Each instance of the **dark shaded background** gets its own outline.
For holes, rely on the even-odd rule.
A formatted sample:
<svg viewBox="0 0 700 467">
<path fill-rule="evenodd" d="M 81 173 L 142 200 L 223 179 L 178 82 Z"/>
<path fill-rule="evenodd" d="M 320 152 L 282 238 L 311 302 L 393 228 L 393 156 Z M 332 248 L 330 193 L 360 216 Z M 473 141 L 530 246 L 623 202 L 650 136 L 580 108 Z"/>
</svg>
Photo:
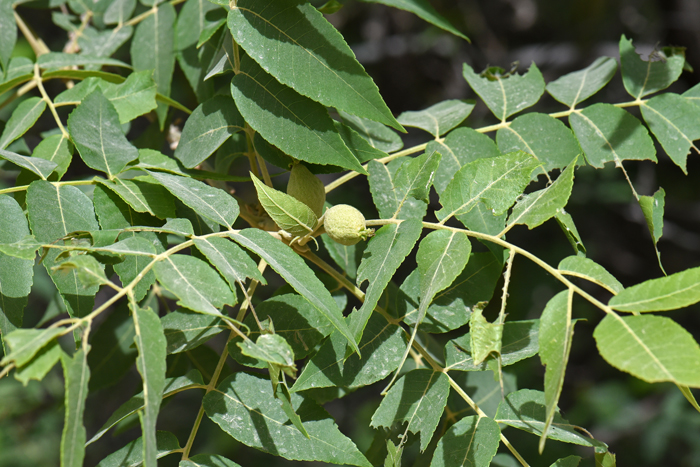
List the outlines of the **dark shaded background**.
<svg viewBox="0 0 700 467">
<path fill-rule="evenodd" d="M 345 7 L 328 18 L 345 36 L 395 114 L 423 108 L 449 98 L 477 98 L 462 77 L 462 63 L 469 63 L 477 72 L 494 65 L 508 69 L 517 60 L 522 73 L 534 60 L 548 82 L 570 71 L 581 69 L 603 54 L 617 58 L 620 34 L 632 38 L 640 53 L 647 54 L 656 46 L 673 45 L 687 47 L 687 60 L 697 73 L 685 72 L 670 90 L 681 93 L 700 81 L 700 3 L 696 0 L 431 0 L 432 5 L 472 40 L 470 44 L 440 31 L 411 14 L 379 5 L 348 1 Z M 560 405 L 565 416 L 610 445 L 621 466 L 700 466 L 700 417 L 671 384 L 650 385 L 613 369 L 598 355 L 591 333 L 603 314 L 579 299 L 575 303 L 575 317 L 586 319 L 577 323 L 573 349 Z M 576 222 L 590 258 L 602 264 L 626 286 L 661 275 L 647 227 L 621 172 L 610 166 L 603 170 L 579 168 L 568 210 Z M 0 384 L 0 454 L 0 465 L 55 465 L 63 417 L 61 372 L 54 370 L 42 385 L 32 383 L 26 390 L 8 378 Z M 650 195 L 661 185 L 667 191 L 664 233 L 658 247 L 668 274 L 700 265 L 700 156 L 689 155 L 687 177 L 658 147 L 659 163 L 626 161 L 625 165 L 639 194 Z M 520 257 L 515 263 L 508 305 L 509 320 L 538 317 L 547 301 L 562 287 L 536 267 Z M 368 423 L 379 402 L 380 383 L 325 405 L 345 432 L 364 450 L 369 448 L 375 433 Z M 218 452 L 247 467 L 261 465 L 321 465 L 317 463 L 295 463 L 263 454 L 238 444 L 205 418 L 193 452 Z M 521 225 L 509 233 L 508 240 L 533 252 L 553 265 L 573 251 L 553 221 L 531 232 Z M 104 389 L 89 398 L 86 420 L 89 438 L 128 395 L 138 391 L 139 378 L 134 372 L 133 378 L 113 388 Z M 201 397 L 190 392 L 176 396 L 163 407 L 158 427 L 174 431 L 184 444 Z M 550 441 L 542 458 L 536 451 L 536 438 L 509 428 L 505 434 L 533 465 L 550 465 L 556 458 L 576 453 L 590 458 L 592 452 Z M 32 10 L 21 6 L 18 10 L 42 36 L 52 50 L 61 50 L 66 34 Z M 91 465 L 138 435 L 137 423 L 116 437 L 107 436 L 87 451 L 86 465 Z M 518 376 L 518 386 L 541 389 L 543 372 L 537 357 L 507 368 Z M 586 103 L 629 101 L 618 72 L 609 85 Z M 666 313 L 700 339 L 699 306 Z M 173 97 L 193 109 L 197 102 L 178 69 L 173 84 Z M 328 201 L 335 203 L 369 193 L 365 179 L 357 178 L 345 194 L 333 192 Z M 466 123 L 474 128 L 497 122 L 486 107 L 479 102 Z M 416 444 L 408 446 L 403 465 L 429 465 L 429 458 L 418 456 Z M 547 94 L 533 109 L 544 112 L 565 110 Z M 422 131 L 409 131 L 404 140 L 407 147 L 427 141 Z M 43 310 L 49 297 L 32 296 L 34 310 Z M 374 210 L 370 198 L 359 201 L 368 215 Z M 78 163 L 67 177 L 78 176 L 83 169 Z M 590 291 L 605 301 L 608 297 L 593 287 Z M 219 351 L 223 341 L 213 339 L 212 346 Z M 49 279 L 37 272 L 38 285 Z M 161 465 L 177 465 L 173 458 Z M 489 307 L 499 307 L 497 299 Z"/>
</svg>

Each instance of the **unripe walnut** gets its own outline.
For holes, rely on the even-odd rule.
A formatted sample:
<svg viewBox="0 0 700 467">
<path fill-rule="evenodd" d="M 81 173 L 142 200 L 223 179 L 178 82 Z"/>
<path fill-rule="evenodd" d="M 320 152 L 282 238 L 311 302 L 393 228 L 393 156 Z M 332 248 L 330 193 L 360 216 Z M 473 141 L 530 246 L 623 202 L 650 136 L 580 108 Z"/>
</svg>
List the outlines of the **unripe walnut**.
<svg viewBox="0 0 700 467">
<path fill-rule="evenodd" d="M 318 217 L 321 217 L 326 197 L 325 188 L 320 179 L 313 174 L 302 164 L 299 163 L 292 167 L 287 187 L 287 193 L 310 208 Z"/>
<path fill-rule="evenodd" d="M 361 240 L 365 240 L 373 235 L 373 229 L 367 229 L 365 223 L 365 219 L 362 213 L 354 207 L 343 204 L 339 204 L 327 210 L 324 216 L 324 227 L 326 232 L 332 240 L 343 245 L 351 246 L 357 243 Z"/>
</svg>

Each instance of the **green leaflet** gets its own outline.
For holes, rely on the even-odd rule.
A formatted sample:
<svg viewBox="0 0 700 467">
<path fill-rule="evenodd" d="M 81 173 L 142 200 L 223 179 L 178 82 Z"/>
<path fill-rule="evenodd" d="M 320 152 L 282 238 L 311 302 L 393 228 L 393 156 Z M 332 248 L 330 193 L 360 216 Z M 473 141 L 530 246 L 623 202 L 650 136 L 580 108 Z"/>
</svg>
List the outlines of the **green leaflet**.
<svg viewBox="0 0 700 467">
<path fill-rule="evenodd" d="M 167 343 L 166 349 L 168 354 L 183 352 L 197 347 L 222 331 L 228 328 L 224 321 L 217 317 L 194 312 L 184 309 L 181 309 L 170 312 L 161 318 L 161 323 Z"/>
<path fill-rule="evenodd" d="M 429 192 L 435 172 L 441 159 L 441 155 L 436 152 L 427 152 L 422 155 L 412 159 L 408 159 L 397 162 L 398 168 L 393 174 L 392 169 L 397 166 L 392 164 L 388 166 L 375 161 L 370 162 L 368 168 L 370 175 L 369 180 L 373 198 L 381 217 L 402 219 L 423 218 L 426 211 Z"/>
<path fill-rule="evenodd" d="M 470 331 L 470 349 L 474 365 L 481 365 L 490 355 L 495 354 L 500 355 L 501 351 L 503 335 L 503 324 L 496 322 L 488 322 L 483 315 L 483 306 L 476 305 L 473 309 L 469 319 Z"/>
<path fill-rule="evenodd" d="M 471 251 L 471 244 L 467 235 L 463 232 L 443 230 L 437 230 L 429 233 L 420 243 L 416 258 L 420 279 L 420 292 L 421 300 L 412 333 L 401 364 L 399 366 L 399 371 L 408 356 L 411 346 L 415 339 L 419 327 L 426 315 L 428 307 L 436 294 L 450 285 L 462 271 L 468 262 Z M 398 370 L 394 377 L 387 387 L 391 386 L 398 374 Z M 425 446 L 421 445 L 424 451 Z"/>
<path fill-rule="evenodd" d="M 524 321 L 506 321 L 503 326 L 500 352 L 501 366 L 506 366 L 536 355 L 539 350 L 539 320 L 526 320 Z M 471 334 L 467 333 L 461 337 L 451 340 L 445 347 L 445 359 L 447 368 L 462 371 L 483 371 L 487 369 L 488 360 L 478 365 L 475 364 L 471 349 Z"/>
<path fill-rule="evenodd" d="M 659 188 L 652 196 L 639 196 L 639 204 L 641 208 L 654 243 L 655 248 L 660 267 L 663 272 L 663 267 L 661 263 L 660 254 L 658 250 L 657 244 L 663 233 L 663 221 L 665 202 L 665 192 L 663 188 Z"/>
<path fill-rule="evenodd" d="M 209 238 L 198 238 L 194 240 L 196 246 L 217 269 L 222 276 L 226 279 L 232 291 L 236 291 L 236 286 L 244 287 L 244 284 L 247 278 L 251 278 L 263 284 L 267 283 L 254 262 L 243 250 L 234 243 L 226 239 L 217 237 L 211 237 Z"/>
<path fill-rule="evenodd" d="M 66 354 L 61 354 L 61 360 L 64 372 L 65 384 L 65 418 L 61 441 L 60 457 L 62 467 L 82 467 L 85 454 L 86 431 L 83 422 L 83 418 L 88 390 L 88 383 L 90 376 L 90 370 L 87 364 L 87 357 L 85 349 L 81 348 L 71 357 Z"/>
<path fill-rule="evenodd" d="M 175 47 L 178 63 L 190 85 L 197 95 L 199 102 L 203 102 L 214 95 L 214 86 L 212 82 L 204 82 L 203 79 L 206 73 L 206 69 L 216 51 L 214 47 L 210 44 L 198 49 L 198 40 L 205 30 L 210 28 L 212 21 L 220 26 L 225 22 L 226 11 L 220 8 L 212 2 L 195 0 L 189 0 L 181 7 L 175 27 Z M 214 33 L 216 28 L 210 35 Z"/>
<path fill-rule="evenodd" d="M 352 281 L 356 280 L 358 266 L 361 262 L 362 254 L 366 245 L 363 241 L 354 245 L 346 246 L 331 240 L 327 234 L 322 234 L 320 237 L 324 246 L 333 260 Z"/>
<path fill-rule="evenodd" d="M 369 143 L 371 147 L 387 153 L 399 150 L 403 147 L 403 139 L 391 129 L 378 122 L 360 117 L 342 111 L 338 111 L 339 114 L 344 124 L 350 127 L 355 131 Z"/>
<path fill-rule="evenodd" d="M 17 40 L 17 28 L 13 14 L 12 2 L 5 0 L 0 3 L 0 68 L 6 76 L 11 56 Z"/>
<path fill-rule="evenodd" d="M 32 182 L 27 191 L 27 206 L 29 222 L 33 233 L 38 241 L 44 243 L 52 243 L 75 231 L 88 231 L 99 230 L 95 215 L 92 201 L 75 186 L 56 186 L 46 181 L 39 180 Z M 80 317 L 87 315 L 92 309 L 94 302 L 94 296 L 97 291 L 97 287 L 84 288 L 79 283 L 76 271 L 60 272 L 53 272 L 52 268 L 56 263 L 56 259 L 61 250 L 51 249 L 46 255 L 43 262 L 53 281 L 61 294 L 71 316 Z"/>
<path fill-rule="evenodd" d="M 166 342 L 158 315 L 149 308 L 142 308 L 134 303 L 131 307 L 133 315 L 135 335 L 134 341 L 139 352 L 136 361 L 138 370 L 142 377 L 144 400 L 143 411 L 140 417 L 143 436 L 143 467 L 156 467 L 157 463 L 158 451 L 156 436 L 156 420 L 159 412 L 162 395 L 165 384 L 166 362 Z"/>
<path fill-rule="evenodd" d="M 360 341 L 365 326 L 380 298 L 384 290 L 394 274 L 405 258 L 412 250 L 422 231 L 422 223 L 416 219 L 405 220 L 399 225 L 393 224 L 385 225 L 377 231 L 375 235 L 369 242 L 363 254 L 363 258 L 357 270 L 356 285 L 361 286 L 367 280 L 369 283 L 365 292 L 364 302 L 359 310 L 353 312 L 358 317 L 352 319 L 352 333 L 356 341 Z"/>
<path fill-rule="evenodd" d="M 402 219 L 422 219 L 427 213 L 427 203 L 406 194 L 402 196 L 400 192 L 404 191 L 402 187 L 397 186 L 395 178 L 404 165 L 410 165 L 410 159 L 403 160 L 404 158 L 385 164 L 375 161 L 369 161 L 368 168 L 370 189 L 374 203 L 381 217 L 386 218 L 391 218 L 395 214 L 400 215 Z"/>
<path fill-rule="evenodd" d="M 6 124 L 0 136 L 0 149 L 5 149 L 14 141 L 28 131 L 36 122 L 46 108 L 46 103 L 41 97 L 30 97 L 21 102 L 13 112 Z"/>
<path fill-rule="evenodd" d="M 244 128 L 244 122 L 232 99 L 222 96 L 216 96 L 198 106 L 188 118 L 183 129 L 182 134 L 174 155 L 186 168 L 193 168 L 209 157 L 233 134 Z"/>
<path fill-rule="evenodd" d="M 101 325 L 90 333 L 90 343 L 91 349 L 88 355 L 88 364 L 91 370 L 91 376 L 89 386 L 90 391 L 94 391 L 108 387 L 122 380 L 134 364 L 137 351 L 134 345 L 134 324 L 126 300 L 118 303 L 115 310 L 110 313 Z"/>
<path fill-rule="evenodd" d="M 123 447 L 104 458 L 96 467 L 111 467 L 134 466 L 142 466 L 144 461 L 143 452 L 144 450 L 142 437 L 128 443 Z M 177 437 L 172 433 L 165 431 L 157 431 L 155 442 L 156 458 L 159 459 L 181 449 Z"/>
<path fill-rule="evenodd" d="M 46 345 L 65 332 L 65 328 L 49 328 L 47 329 L 17 329 L 9 333 L 3 337 L 4 343 L 7 347 L 9 351 L 0 362 L 0 365 L 5 365 L 13 361 L 16 367 L 21 367 L 25 365 Z"/>
<path fill-rule="evenodd" d="M 32 246 L 30 250 L 30 257 L 23 258 L 7 255 L 4 250 L 0 248 L 0 336 L 2 337 L 4 354 L 8 354 L 4 340 L 9 333 L 23 325 L 23 314 L 33 282 L 33 267 L 36 247 Z M 7 195 L 0 195 L 0 244 L 11 244 L 22 241 L 30 234 L 26 218 L 19 204 L 11 197 Z"/>
<path fill-rule="evenodd" d="M 474 307 L 480 302 L 486 302 L 490 300 L 497 282 L 500 276 L 502 265 L 491 253 L 472 253 L 464 269 L 449 287 L 436 294 L 427 310 L 425 318 L 419 326 L 419 330 L 431 333 L 441 333 L 456 329 L 467 323 Z M 397 308 L 399 316 L 403 316 L 404 322 L 410 326 L 415 324 L 418 315 L 421 293 L 420 288 L 421 274 L 416 268 L 402 283 L 397 300 Z"/>
<path fill-rule="evenodd" d="M 349 113 L 374 120 L 391 126 L 398 130 L 403 130 L 383 101 L 376 86 L 356 59 L 352 51 L 338 32 L 313 5 L 275 2 L 271 3 L 264 0 L 239 0 L 228 14 L 228 25 L 237 43 L 271 75 L 278 81 L 303 95 L 328 107 L 334 107 Z"/>
<path fill-rule="evenodd" d="M 297 360 L 304 358 L 315 351 L 318 344 L 335 329 L 332 324 L 321 315 L 317 311 L 303 296 L 295 294 L 275 295 L 259 304 L 255 308 L 258 319 L 262 322 L 269 320 L 274 326 L 275 334 L 284 338 L 289 344 L 294 355 Z M 236 337 L 229 342 L 228 349 L 230 355 L 243 365 L 260 368 L 267 368 L 267 364 L 244 356 L 241 352 L 241 348 L 237 344 L 242 341 L 240 337 Z M 248 337 L 252 340 L 256 340 L 262 331 L 257 329 L 257 324 L 253 315 L 249 313 L 244 320 L 244 323 L 251 331 Z M 345 338 L 336 334 L 337 341 L 343 346 L 347 345 Z"/>
<path fill-rule="evenodd" d="M 40 158 L 55 163 L 56 167 L 53 171 L 57 176 L 59 180 L 62 178 L 71 162 L 73 151 L 73 144 L 62 134 L 50 136 L 39 143 L 34 149 L 32 156 L 34 158 Z"/>
<path fill-rule="evenodd" d="M 556 180 L 556 181 L 544 189 L 529 193 L 518 199 L 508 219 L 506 229 L 517 224 L 526 224 L 530 230 L 537 227 L 554 216 L 566 206 L 573 187 L 574 170 L 576 166 L 577 157 L 575 158 Z"/>
<path fill-rule="evenodd" d="M 146 177 L 137 177 L 130 180 L 116 178 L 110 181 L 100 179 L 100 183 L 114 192 L 123 200 L 135 211 L 149 214 L 152 216 L 162 219 L 171 218 L 175 217 L 175 205 L 172 197 L 162 185 L 153 183 L 153 179 Z"/>
<path fill-rule="evenodd" d="M 500 404 L 495 418 L 496 422 L 505 424 L 540 436 L 545 423 L 546 409 L 543 392 L 527 389 L 522 389 L 508 395 Z M 548 438 L 584 446 L 606 448 L 605 444 L 597 440 L 588 437 L 575 430 L 571 424 L 560 415 L 557 408 L 553 420 L 547 435 Z"/>
<path fill-rule="evenodd" d="M 403 436 L 407 436 L 409 431 L 415 434 L 420 434 L 420 450 L 425 451 L 431 439 L 446 405 L 450 387 L 447 375 L 428 369 L 416 369 L 403 376 L 389 391 L 384 398 L 372 417 L 371 426 L 391 428 L 394 424 L 408 423 Z"/>
<path fill-rule="evenodd" d="M 677 80 L 681 73 L 685 62 L 685 57 L 682 49 L 670 49 L 668 53 L 656 51 L 655 55 L 662 60 L 650 61 L 642 60 L 635 50 L 631 40 L 622 35 L 619 43 L 622 77 L 625 88 L 632 97 L 639 99 L 660 90 L 664 89 Z"/>
<path fill-rule="evenodd" d="M 119 122 L 123 124 L 156 108 L 156 85 L 153 79 L 151 70 L 131 73 L 122 83 L 112 83 L 97 77 L 89 77 L 78 83 L 74 87 L 63 92 L 54 99 L 54 103 L 79 103 L 95 90 L 100 90 L 113 106 L 119 117 Z"/>
<path fill-rule="evenodd" d="M 594 335 L 601 356 L 613 366 L 648 382 L 669 381 L 681 386 L 700 387 L 700 348 L 691 334 L 668 317 L 654 315 L 620 316 L 608 315 L 597 325 Z"/>
<path fill-rule="evenodd" d="M 580 256 L 585 256 L 586 252 L 586 249 L 582 241 L 572 217 L 569 213 L 562 209 L 560 209 L 555 216 L 555 218 L 565 236 L 570 243 L 575 253 Z"/>
<path fill-rule="evenodd" d="M 528 113 L 514 119 L 508 127 L 499 129 L 497 133 L 497 142 L 500 151 L 505 154 L 516 150 L 520 150 L 532 154 L 544 167 L 534 174 L 539 175 L 543 170 L 546 174 L 554 169 L 562 169 L 568 166 L 582 151 L 576 139 L 570 129 L 565 126 L 562 122 L 546 114 L 534 113 Z"/>
<path fill-rule="evenodd" d="M 623 160 L 649 160 L 656 161 L 656 151 L 645 127 L 634 117 L 623 109 L 607 104 L 595 104 L 584 109 L 578 113 L 572 113 L 569 118 L 569 122 L 585 154 L 587 160 L 593 167 L 600 168 L 607 162 L 615 162 L 616 166 L 620 165 Z"/>
<path fill-rule="evenodd" d="M 115 53 L 132 35 L 133 31 L 133 27 L 128 25 L 123 25 L 123 27 L 110 30 L 109 29 L 101 31 L 89 26 L 84 28 L 77 39 L 82 54 L 98 57 L 108 57 Z M 98 65 L 85 66 L 88 69 L 99 69 Z"/>
<path fill-rule="evenodd" d="M 57 340 L 54 340 L 44 347 L 36 354 L 34 358 L 24 366 L 14 371 L 14 377 L 26 387 L 29 381 L 33 379 L 39 381 L 43 380 L 46 375 L 56 364 L 64 353 Z"/>
<path fill-rule="evenodd" d="M 439 442 L 431 463 L 431 467 L 448 467 L 464 465 L 482 466 L 491 465 L 491 461 L 495 455 L 500 443 L 500 430 L 498 425 L 493 419 L 486 417 L 480 417 L 475 415 L 462 418 L 445 433 Z"/>
<path fill-rule="evenodd" d="M 437 138 L 450 131 L 464 121 L 469 115 L 473 109 L 475 104 L 473 100 L 447 100 L 420 111 L 406 111 L 399 115 L 398 120 L 403 126 L 414 127 L 423 129 Z"/>
<path fill-rule="evenodd" d="M 61 272 L 74 270 L 81 285 L 87 288 L 98 287 L 109 282 L 104 272 L 104 265 L 98 261 L 94 256 L 84 255 L 70 255 L 67 260 L 62 260 L 55 265 L 51 270 Z"/>
<path fill-rule="evenodd" d="M 179 467 L 240 467 L 238 464 L 220 455 L 204 454 L 199 454 L 189 458 L 189 460 L 183 461 L 180 462 Z"/>
<path fill-rule="evenodd" d="M 147 17 L 137 25 L 131 44 L 130 50 L 134 69 L 138 71 L 143 70 L 153 70 L 153 77 L 159 93 L 166 97 L 170 95 L 171 82 L 175 63 L 174 43 L 174 27 L 176 16 L 175 8 L 170 3 L 164 3 L 157 8 L 157 13 Z M 164 125 L 168 106 L 161 102 L 156 109 L 161 129 Z"/>
<path fill-rule="evenodd" d="M 700 153 L 700 149 L 693 142 L 700 138 L 700 109 L 684 98 L 676 94 L 666 93 L 650 99 L 640 106 L 643 116 L 651 131 L 655 135 L 670 158 L 687 174 L 686 160 L 691 148 L 695 149 L 695 153 Z"/>
<path fill-rule="evenodd" d="M 86 446 L 93 443 L 99 439 L 110 429 L 129 416 L 136 413 L 144 408 L 144 393 L 142 392 L 131 398 L 112 413 L 108 420 L 86 444 Z M 172 378 L 167 378 L 164 383 L 162 397 L 164 398 L 182 391 L 194 388 L 199 388 L 205 385 L 198 370 L 191 370 L 186 375 Z M 157 446 L 160 438 L 162 432 L 156 432 L 156 436 Z M 137 454 L 142 455 L 141 450 Z"/>
<path fill-rule="evenodd" d="M 247 56 L 241 58 L 240 72 L 231 81 L 231 92 L 237 107 L 247 123 L 266 140 L 294 158 L 308 162 L 325 165 L 334 165 L 364 173 L 362 166 L 340 137 L 325 107 L 277 81 Z"/>
<path fill-rule="evenodd" d="M 579 256 L 570 256 L 561 260 L 558 266 L 559 271 L 563 274 L 570 275 L 583 278 L 591 282 L 593 282 L 605 288 L 614 294 L 620 293 L 624 288 L 620 282 L 606 270 L 601 266 L 590 259 Z"/>
<path fill-rule="evenodd" d="M 72 139 L 82 159 L 89 167 L 106 173 L 110 179 L 123 170 L 128 163 L 138 158 L 138 150 L 127 139 L 120 127 L 118 115 L 112 104 L 97 90 L 90 93 L 71 114 L 68 123 L 68 128 Z"/>
<path fill-rule="evenodd" d="M 609 301 L 609 306 L 617 310 L 629 312 L 643 312 L 672 310 L 685 307 L 700 301 L 700 266 L 679 272 L 666 277 L 646 281 L 623 290 Z"/>
<path fill-rule="evenodd" d="M 296 376 L 297 369 L 294 362 L 295 358 L 293 350 L 282 336 L 275 334 L 261 334 L 254 343 L 252 340 L 245 340 L 236 344 L 240 348 L 243 355 L 275 366 L 283 370 L 293 378 Z"/>
<path fill-rule="evenodd" d="M 573 290 L 569 289 L 568 291 L 562 291 L 549 300 L 541 316 L 539 329 L 540 345 L 539 353 L 542 364 L 546 366 L 544 381 L 544 393 L 546 409 L 545 425 L 542 429 L 542 434 L 540 438 L 539 451 L 543 451 L 548 432 L 558 408 L 557 407 L 562 388 L 573 337 L 572 306 Z"/>
<path fill-rule="evenodd" d="M 567 74 L 547 84 L 546 89 L 548 93 L 558 101 L 572 108 L 573 108 L 596 93 L 606 85 L 614 75 L 617 69 L 617 62 L 614 58 L 608 57 L 599 57 L 585 69 Z"/>
<path fill-rule="evenodd" d="M 316 215 L 310 207 L 293 197 L 287 194 L 269 187 L 262 182 L 251 172 L 250 173 L 258 195 L 258 199 L 265 210 L 279 228 L 289 233 L 294 237 L 302 237 L 313 233 L 318 223 L 318 219 Z"/>
<path fill-rule="evenodd" d="M 480 371 L 450 371 L 449 374 L 452 379 L 463 391 L 467 393 L 480 409 L 489 417 L 493 418 L 503 397 L 501 391 L 501 382 L 503 383 L 504 394 L 509 394 L 517 390 L 516 375 L 503 371 L 500 377 L 490 370 Z M 476 414 L 466 401 L 455 391 L 451 391 L 448 399 L 447 408 L 453 413 L 464 415 Z"/>
<path fill-rule="evenodd" d="M 216 271 L 206 262 L 196 257 L 178 254 L 174 254 L 155 264 L 154 269 L 158 281 L 168 290 L 179 298 L 177 304 L 198 312 L 219 317 L 223 314 L 218 310 L 226 304 L 231 305 L 235 303 L 234 296 L 231 289 Z"/>
<path fill-rule="evenodd" d="M 544 93 L 545 85 L 542 75 L 536 65 L 532 63 L 527 73 L 521 76 L 515 73 L 505 73 L 503 69 L 495 67 L 486 70 L 480 74 L 476 74 L 466 62 L 463 66 L 463 75 L 471 87 L 498 119 L 504 121 L 510 116 L 535 104 Z"/>
<path fill-rule="evenodd" d="M 103 19 L 105 23 L 109 25 L 124 22 L 130 19 L 136 6 L 136 0 L 115 0 L 108 5 L 104 12 Z"/>
<path fill-rule="evenodd" d="M 430 23 L 465 40 L 470 41 L 467 37 L 460 32 L 448 21 L 442 16 L 425 0 L 361 0 L 370 3 L 379 3 L 408 11 L 413 13 L 425 21 Z"/>
<path fill-rule="evenodd" d="M 224 191 L 213 187 L 194 179 L 158 172 L 147 172 L 176 197 L 198 214 L 227 228 L 231 227 L 239 213 L 239 207 L 234 198 Z"/>
<path fill-rule="evenodd" d="M 549 467 L 577 467 L 581 461 L 581 457 L 572 455 L 565 458 L 559 459 L 553 464 Z"/>
<path fill-rule="evenodd" d="M 383 316 L 375 313 L 370 316 L 359 344 L 362 357 L 354 354 L 346 358 L 349 348 L 347 341 L 337 333 L 333 333 L 321 346 L 314 356 L 308 361 L 291 390 L 297 392 L 313 388 L 339 387 L 344 388 L 356 388 L 366 386 L 385 378 L 393 371 L 397 369 L 403 358 L 403 354 L 406 348 L 406 339 L 403 331 L 398 325 L 389 323 Z M 358 318 L 356 311 L 348 319 L 351 329 Z"/>
<path fill-rule="evenodd" d="M 515 201 L 530 181 L 532 171 L 539 165 L 535 158 L 521 150 L 498 157 L 487 159 L 479 159 L 464 166 L 457 172 L 442 194 L 440 200 L 443 208 L 435 213 L 442 223 L 454 216 L 461 220 L 460 216 L 468 213 L 477 207 L 480 200 L 495 215 L 503 214 Z"/>
<path fill-rule="evenodd" d="M 372 146 L 368 140 L 349 125 L 334 120 L 334 125 L 347 147 L 361 163 L 365 163 L 374 159 L 380 159 L 388 156 L 389 155 L 385 152 Z M 385 127 L 384 127 L 388 131 L 392 131 Z"/>
<path fill-rule="evenodd" d="M 208 416 L 224 430 L 241 443 L 292 460 L 312 460 L 337 464 L 346 464 L 370 467 L 371 465 L 352 442 L 339 431 L 332 418 L 319 406 L 311 400 L 297 394 L 290 395 L 293 408 L 299 416 L 309 436 L 305 437 L 295 426 L 288 422 L 289 418 L 273 394 L 270 381 L 258 375 L 251 375 L 240 372 L 222 381 L 216 390 L 208 393 L 204 398 L 203 404 Z"/>
<path fill-rule="evenodd" d="M 449 133 L 442 141 L 437 140 L 430 142 L 426 148 L 426 152 L 438 151 L 443 155 L 434 177 L 434 186 L 438 194 L 442 195 L 447 186 L 457 172 L 465 165 L 477 159 L 496 157 L 502 155 L 491 138 L 470 128 L 457 128 Z"/>
<path fill-rule="evenodd" d="M 232 239 L 244 247 L 250 250 L 262 258 L 296 290 L 299 294 L 303 296 L 347 339 L 354 350 L 359 353 L 359 348 L 349 328 L 343 319 L 341 311 L 328 291 L 313 272 L 293 250 L 271 236 L 267 233 L 257 229 L 247 229 L 229 234 Z"/>
<path fill-rule="evenodd" d="M 30 171 L 45 180 L 57 167 L 56 163 L 51 162 L 42 158 L 22 156 L 18 154 L 0 149 L 0 158 L 7 160 L 22 168 Z"/>
<path fill-rule="evenodd" d="M 96 65 L 107 65 L 121 67 L 130 68 L 129 64 L 114 59 L 102 57 L 97 57 L 89 55 L 59 52 L 49 52 L 38 57 L 36 63 L 43 69 L 54 69 L 68 67 Z"/>
</svg>

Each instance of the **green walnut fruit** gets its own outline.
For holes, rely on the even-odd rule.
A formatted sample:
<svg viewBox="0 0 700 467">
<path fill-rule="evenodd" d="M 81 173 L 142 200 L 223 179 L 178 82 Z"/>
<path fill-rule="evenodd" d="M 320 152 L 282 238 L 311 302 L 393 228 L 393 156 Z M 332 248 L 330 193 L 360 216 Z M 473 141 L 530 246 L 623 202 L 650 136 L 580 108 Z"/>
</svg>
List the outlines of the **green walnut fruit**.
<svg viewBox="0 0 700 467">
<path fill-rule="evenodd" d="M 287 193 L 310 208 L 318 217 L 321 217 L 326 197 L 325 188 L 321 180 L 313 174 L 302 164 L 298 163 L 292 167 L 289 181 L 287 187 Z"/>
<path fill-rule="evenodd" d="M 357 243 L 361 240 L 365 240 L 373 235 L 374 229 L 366 229 L 365 219 L 362 213 L 354 207 L 343 204 L 339 204 L 327 210 L 324 216 L 324 227 L 326 232 L 332 240 L 343 245 L 351 246 Z"/>
</svg>

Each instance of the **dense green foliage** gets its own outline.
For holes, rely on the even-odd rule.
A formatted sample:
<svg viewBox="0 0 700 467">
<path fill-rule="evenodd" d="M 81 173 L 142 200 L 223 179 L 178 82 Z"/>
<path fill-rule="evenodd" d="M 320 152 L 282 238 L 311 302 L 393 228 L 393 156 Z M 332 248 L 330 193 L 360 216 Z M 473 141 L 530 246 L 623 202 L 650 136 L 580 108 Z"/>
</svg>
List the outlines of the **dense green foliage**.
<svg viewBox="0 0 700 467">
<path fill-rule="evenodd" d="M 638 195 L 625 169 L 626 161 L 658 161 L 654 139 L 683 173 L 700 132 L 700 84 L 681 95 L 665 91 L 687 67 L 682 48 L 662 48 L 644 61 L 624 35 L 619 42 L 620 79 L 631 99 L 627 102 L 584 104 L 618 75 L 618 60 L 607 56 L 547 84 L 534 62 L 523 75 L 493 66 L 479 73 L 464 63 L 462 76 L 499 123 L 474 129 L 465 123 L 477 103 L 472 100 L 446 100 L 423 110 L 394 115 L 340 33 L 325 18 L 343 5 L 333 0 L 320 7 L 297 0 L 168 1 L 104 0 L 89 5 L 79 0 L 42 2 L 69 38 L 63 51 L 51 51 L 15 10 L 25 2 L 0 2 L 0 103 L 13 109 L 0 131 L 0 174 L 15 184 L 0 187 L 0 377 L 13 376 L 26 387 L 41 384 L 60 395 L 54 367 L 63 369 L 64 415 L 59 456 L 61 467 L 83 466 L 87 446 L 106 442 L 105 434 L 140 424 L 140 433 L 102 459 L 99 466 L 178 464 L 182 467 L 247 465 L 246 458 L 229 459 L 202 441 L 200 428 L 207 420 L 241 444 L 291 461 L 317 461 L 342 465 L 399 467 L 409 447 L 419 451 L 418 464 L 435 466 L 542 465 L 536 456 L 529 459 L 511 441 L 511 433 L 527 432 L 529 443 L 545 454 L 553 439 L 569 446 L 553 466 L 575 466 L 581 461 L 614 467 L 616 455 L 583 428 L 570 424 L 559 410 L 579 307 L 584 302 L 600 311 L 593 334 L 599 355 L 611 366 L 649 383 L 672 383 L 699 412 L 691 388 L 700 388 L 700 347 L 689 331 L 661 312 L 700 303 L 700 266 L 666 276 L 657 244 L 663 233 L 666 191 L 660 187 L 652 196 Z M 626 288 L 609 271 L 589 258 L 573 217 L 565 209 L 582 166 L 622 172 L 645 218 L 663 276 Z M 515 258 L 527 259 L 558 282 L 559 289 L 535 319 L 508 319 Z M 371 384 L 383 397 L 368 421 L 375 438 L 368 449 L 346 435 L 323 406 Z M 372 198 L 378 217 L 358 226 L 357 221 L 333 223 L 335 242 L 324 232 L 324 194 L 343 192 L 355 177 L 367 177 L 369 193 L 345 193 L 348 201 Z M 556 267 L 505 238 L 513 228 L 534 229 L 549 221 L 561 227 L 561 242 L 572 246 Z M 101 399 L 104 387 L 133 383 L 93 434 L 84 423 L 89 398 Z M 467 39 L 423 0 L 375 1 L 410 11 L 446 33 Z M 528 359 L 544 366 L 544 378 L 535 387 L 519 387 L 508 367 Z M 33 287 L 46 288 L 48 276 L 56 293 L 36 324 L 24 317 Z M 176 62 L 200 103 L 193 111 L 170 97 Z M 169 412 L 170 395 L 186 393 L 198 411 L 159 423 Z M 565 109 L 551 114 L 528 112 L 547 91 Z M 428 142 L 404 149 L 400 135 L 407 127 L 425 131 Z M 34 51 L 31 58 L 16 52 L 18 31 Z M 288 194 L 279 180 L 297 167 Z M 39 119 L 52 121 L 50 131 L 37 132 Z M 627 111 L 638 107 L 642 120 Z"/>
</svg>

